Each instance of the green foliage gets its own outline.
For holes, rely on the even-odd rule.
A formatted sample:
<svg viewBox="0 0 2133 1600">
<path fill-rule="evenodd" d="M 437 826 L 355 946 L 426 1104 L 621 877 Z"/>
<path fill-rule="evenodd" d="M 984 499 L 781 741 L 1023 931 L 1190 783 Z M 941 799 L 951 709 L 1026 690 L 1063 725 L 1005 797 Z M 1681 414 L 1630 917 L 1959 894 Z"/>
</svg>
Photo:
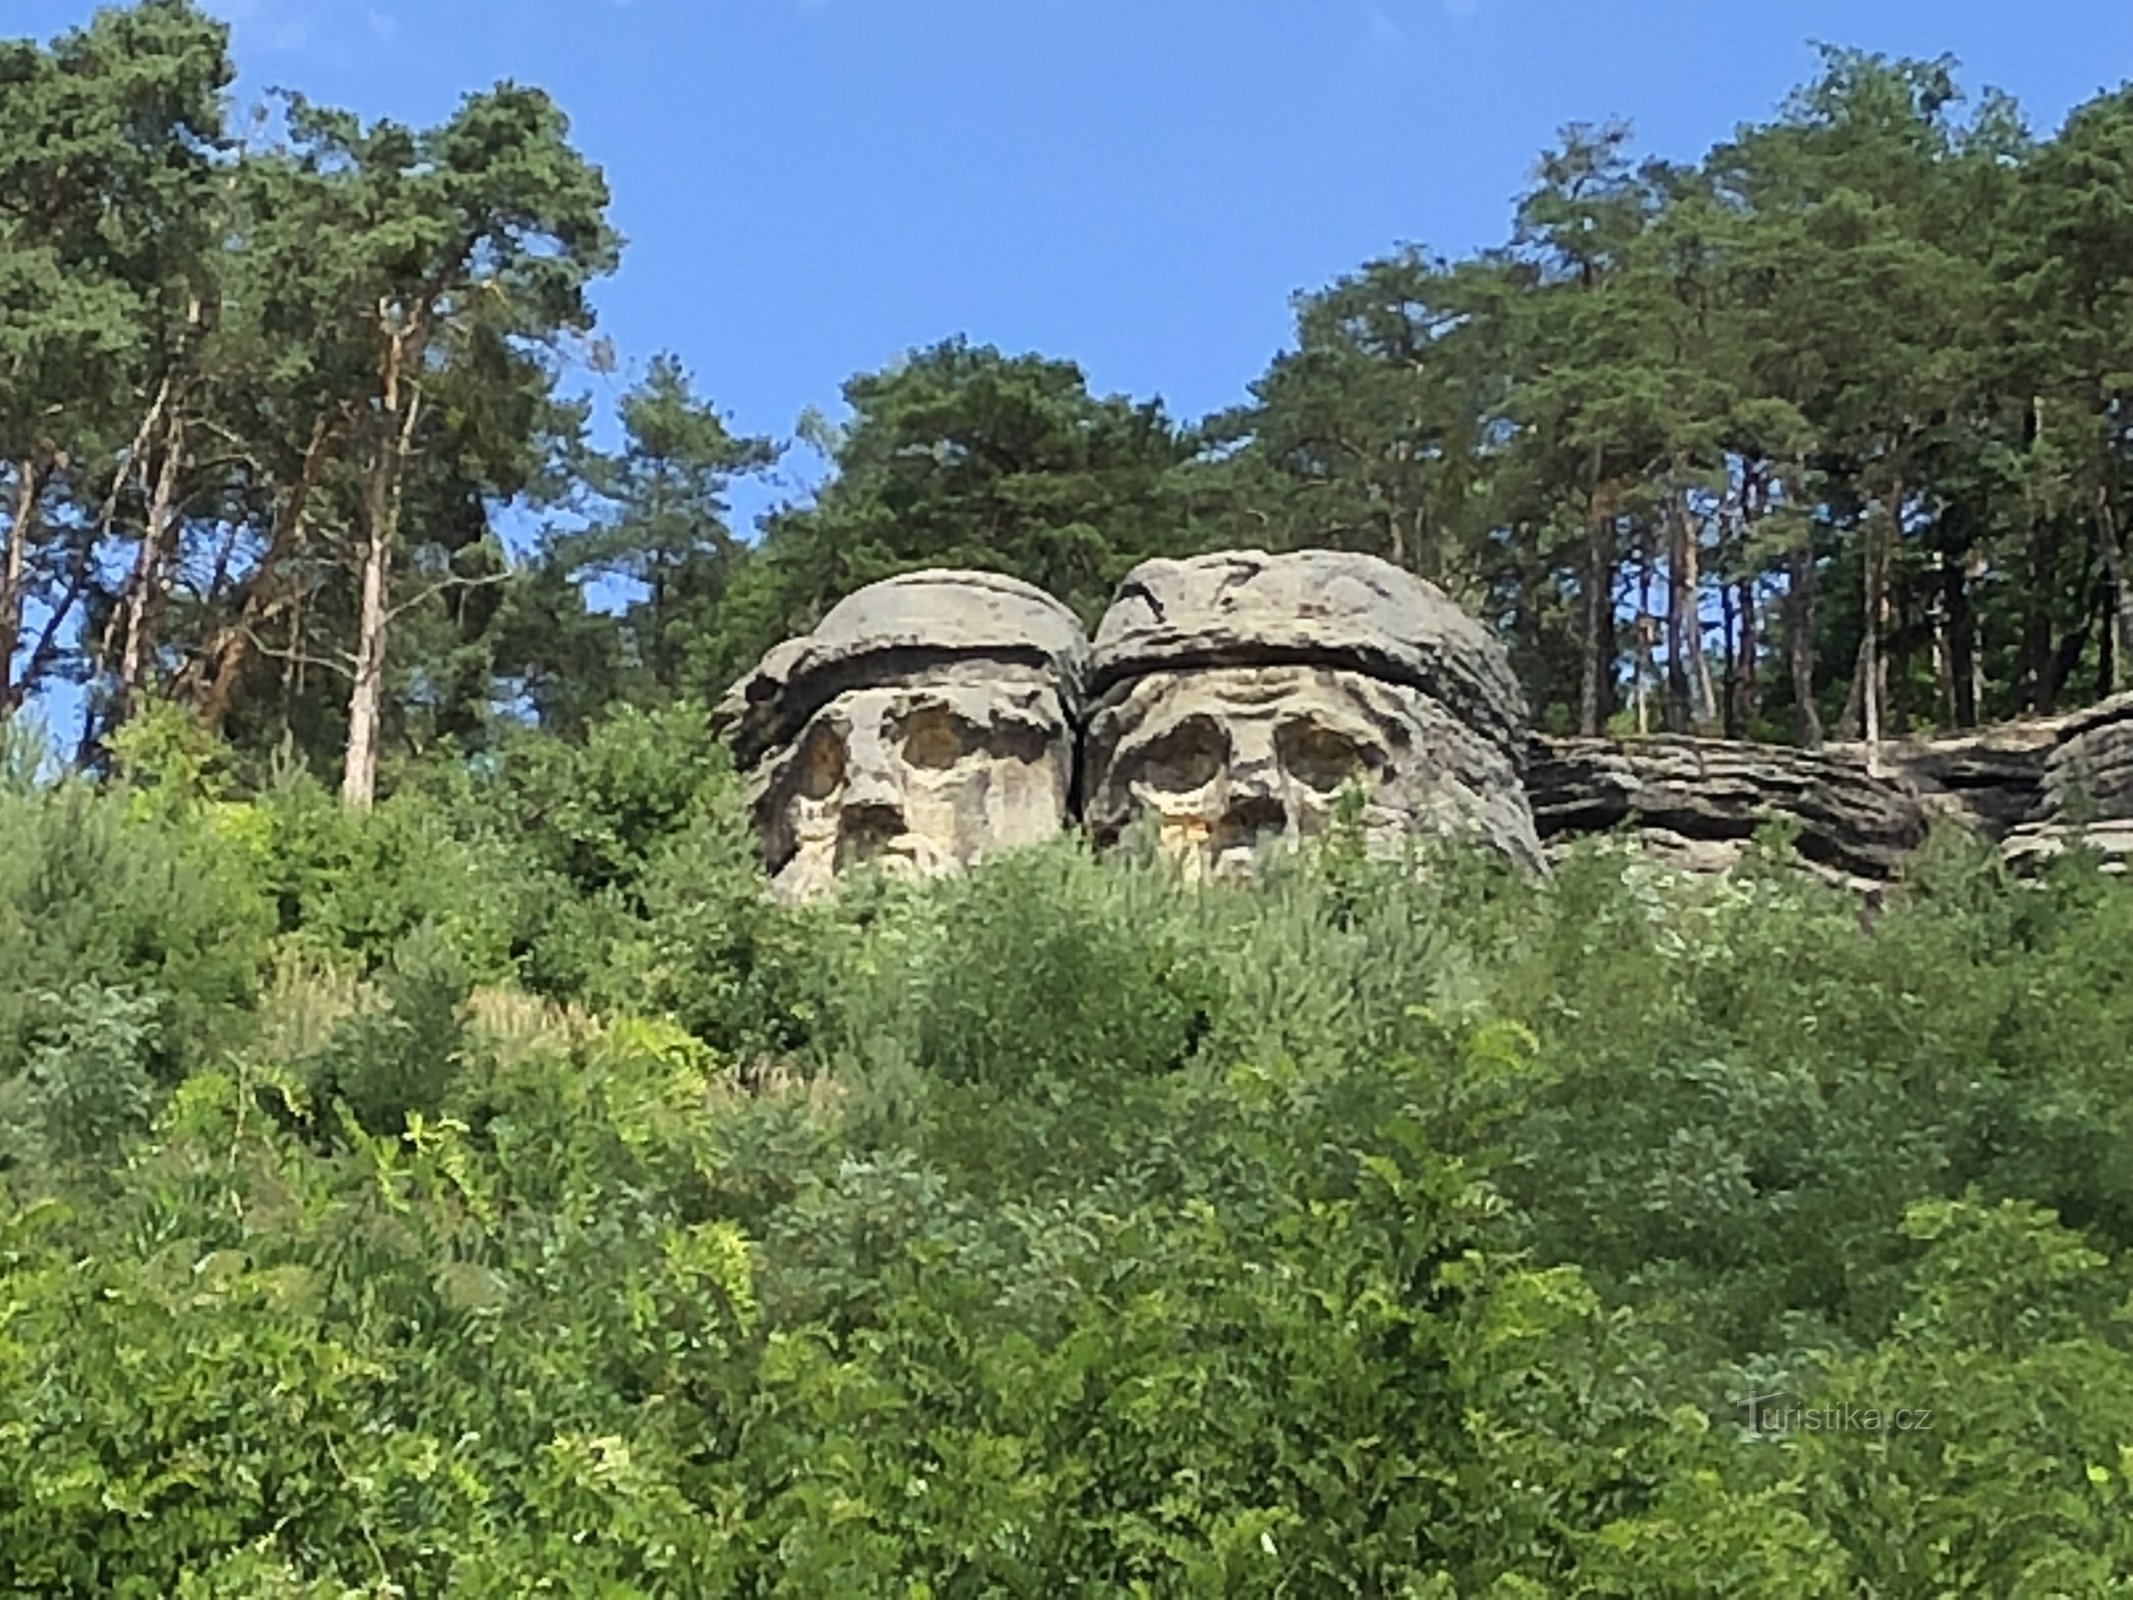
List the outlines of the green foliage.
<svg viewBox="0 0 2133 1600">
<path fill-rule="evenodd" d="M 342 1107 L 369 1134 L 391 1136 L 424 1114 L 435 1116 L 444 1104 L 463 1062 L 466 1038 L 462 1012 L 472 989 L 467 973 L 442 935 L 426 926 L 404 940 L 379 978 L 374 999 L 342 1018 L 317 1053 L 294 1064 L 317 1116 Z"/>
<path fill-rule="evenodd" d="M 0 790 L 0 1070 L 0 1082 L 20 1071 L 59 1015 L 48 998 L 85 983 L 155 995 L 163 1009 L 158 1045 L 148 1056 L 149 1070 L 164 1083 L 206 1060 L 243 1017 L 265 960 L 268 919 L 249 846 L 221 812 L 194 810 L 168 820 L 142 820 L 126 793 L 103 794 L 71 781 L 45 791 Z"/>
<path fill-rule="evenodd" d="M 517 590 L 515 611 L 502 624 L 513 636 L 509 665 L 524 663 L 524 686 L 546 726 L 574 731 L 617 701 L 645 707 L 673 700 L 691 686 L 715 696 L 744 664 L 720 657 L 722 607 L 749 550 L 730 526 L 725 494 L 732 481 L 769 470 L 779 454 L 769 439 L 736 436 L 712 405 L 696 397 L 679 359 L 663 355 L 618 405 L 627 443 L 617 455 L 580 448 L 566 479 L 576 522 L 549 527 L 537 566 Z M 585 586 L 620 584 L 628 596 L 614 621 L 591 622 Z M 585 654 L 571 660 L 557 645 L 559 628 L 583 639 Z"/>
<path fill-rule="evenodd" d="M 804 910 L 769 901 L 726 773 L 677 712 L 617 718 L 576 749 L 527 749 L 488 777 L 435 775 L 359 817 L 296 784 L 252 803 L 215 799 L 206 768 L 143 735 L 123 749 L 142 789 L 10 791 L 25 838 L 104 836 L 110 860 L 209 856 L 253 899 L 273 885 L 288 919 L 272 983 L 227 1005 L 218 1048 L 170 1051 L 176 992 L 214 967 L 98 965 L 96 941 L 46 951 L 15 1071 L 0 1085 L 0 1585 L 40 1593 L 612 1592 L 1681 1595 L 1939 1592 L 2103 1592 L 2133 1575 L 2122 1536 L 2129 1363 L 2123 949 L 2133 899 L 2078 857 L 2027 887 L 1946 840 L 1864 933 L 1851 900 L 1763 860 L 1725 883 L 1680 878 L 1595 846 L 1537 884 L 1456 852 L 1373 862 L 1338 836 L 1241 888 L 1184 886 L 1152 861 L 1097 862 L 1063 842 L 930 884 L 869 880 Z M 476 980 L 578 964 L 568 1006 Z M 1796 1419 L 1930 1410 L 1926 1431 L 1840 1432 Z M 474 961 L 495 905 L 520 948 L 502 969 Z M 565 902 L 605 908 L 567 935 L 537 925 Z"/>
<path fill-rule="evenodd" d="M 860 585 L 923 565 L 971 565 L 1033 580 L 1093 622 L 1134 561 L 1231 545 L 1367 549 L 1439 582 L 1505 636 L 1540 726 L 1798 738 L 1968 725 L 2111 694 L 2132 670 L 2127 335 L 2133 304 L 2122 181 L 2133 166 L 2127 94 L 2099 94 L 2043 140 L 2002 95 L 1965 96 L 1952 62 L 1829 49 L 1812 81 L 1697 159 L 1646 158 L 1626 124 L 1571 124 L 1539 160 L 1500 245 L 1456 260 L 1402 248 L 1297 297 L 1294 336 L 1236 408 L 1192 423 L 1151 402 L 1093 394 L 1071 360 L 943 340 L 846 382 L 841 420 L 808 410 L 795 429 L 829 464 L 823 482 L 741 529 L 726 496 L 778 459 L 773 441 L 736 431 L 669 354 L 617 398 L 618 449 L 592 446 L 593 404 L 560 391 L 568 355 L 605 374 L 625 362 L 594 330 L 587 288 L 617 260 L 605 184 L 538 89 L 500 84 L 423 129 L 276 94 L 233 136 L 225 28 L 183 0 L 112 9 L 51 45 L 11 40 L 0 54 L 0 101 L 16 134 L 1 171 L 0 296 L 26 308 L 0 343 L 0 722 L 58 680 L 92 687 L 85 761 L 163 695 L 231 738 L 252 775 L 285 746 L 362 803 L 457 755 L 495 755 L 519 716 L 577 738 L 612 708 L 708 697 Z M 535 551 L 507 554 L 493 512 L 514 499 L 551 513 Z"/>
<path fill-rule="evenodd" d="M 824 993 L 837 980 L 824 963 L 829 917 L 782 911 L 768 903 L 763 887 L 759 846 L 731 789 L 654 850 L 636 889 L 643 914 L 619 931 L 587 993 L 610 1004 L 620 1003 L 672 1016 L 696 1036 L 742 1061 L 801 1050 L 820 1021 Z"/>
<path fill-rule="evenodd" d="M 294 772 L 252 804 L 252 814 L 262 835 L 264 886 L 277 907 L 282 934 L 323 955 L 351 957 L 364 966 L 382 965 L 401 941 L 425 927 L 445 935 L 477 975 L 496 978 L 510 972 L 513 946 L 531 897 L 525 866 L 465 825 L 449 806 L 421 790 L 395 795 L 368 813 L 345 808 L 310 776 Z"/>
<path fill-rule="evenodd" d="M 63 995 L 38 996 L 49 1019 L 13 1098 L 18 1104 L 19 1127 L 27 1134 L 27 1156 L 70 1162 L 112 1161 L 129 1136 L 145 1128 L 153 1103 L 148 1057 L 156 1042 L 161 1004 L 157 997 L 82 982 Z"/>
<path fill-rule="evenodd" d="M 1158 1074 L 1182 1066 L 1209 1024 L 1206 1009 L 1216 990 L 1218 957 L 1197 939 L 1199 920 L 1157 872 L 1109 873 L 1073 841 L 1046 849 L 1017 852 L 997 867 L 921 899 L 902 897 L 878 914 L 852 964 L 853 982 L 837 1018 L 836 1044 L 859 1059 L 900 1060 L 944 1081 L 1043 1093 L 1108 1088 L 1112 1080 Z"/>
</svg>

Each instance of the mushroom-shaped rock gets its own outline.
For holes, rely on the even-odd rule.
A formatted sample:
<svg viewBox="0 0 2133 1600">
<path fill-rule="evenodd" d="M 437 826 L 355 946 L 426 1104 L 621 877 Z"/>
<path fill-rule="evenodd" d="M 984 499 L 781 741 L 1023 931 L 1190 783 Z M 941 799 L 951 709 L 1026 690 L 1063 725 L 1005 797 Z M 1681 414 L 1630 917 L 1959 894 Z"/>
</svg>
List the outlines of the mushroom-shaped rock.
<svg viewBox="0 0 2133 1600">
<path fill-rule="evenodd" d="M 886 579 L 845 597 L 810 633 L 775 647 L 723 697 L 713 715 L 713 730 L 727 740 L 748 780 L 750 806 L 776 892 L 788 901 L 818 897 L 852 866 L 874 859 L 893 869 L 929 874 L 965 867 L 995 850 L 1056 836 L 1069 825 L 1075 743 L 1090 644 L 1075 616 L 1056 600 L 1022 581 L 986 572 L 931 569 Z"/>
<path fill-rule="evenodd" d="M 1542 859 L 1521 781 L 1527 722 L 1523 697 L 1501 645 L 1436 587 L 1374 557 L 1322 549 L 1277 555 L 1248 550 L 1145 562 L 1128 573 L 1099 628 L 1091 670 L 1092 709 L 1084 744 L 1085 821 L 1098 845 L 1109 844 L 1142 816 L 1192 871 L 1224 876 L 1246 874 L 1263 842 L 1295 842 L 1324 830 L 1350 784 L 1359 786 L 1365 839 L 1381 850 L 1418 835 L 1476 840 L 1529 867 Z"/>
</svg>

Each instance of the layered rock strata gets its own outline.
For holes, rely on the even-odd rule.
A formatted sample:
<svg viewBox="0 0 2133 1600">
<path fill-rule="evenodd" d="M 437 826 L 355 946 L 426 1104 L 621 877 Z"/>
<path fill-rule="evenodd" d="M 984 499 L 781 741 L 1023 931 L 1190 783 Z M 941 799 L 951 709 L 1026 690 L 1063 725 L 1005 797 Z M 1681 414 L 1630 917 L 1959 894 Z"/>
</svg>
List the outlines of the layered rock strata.
<svg viewBox="0 0 2133 1600">
<path fill-rule="evenodd" d="M 836 605 L 809 634 L 780 644 L 720 702 L 713 720 L 749 781 L 749 802 L 777 894 L 812 899 L 862 861 L 920 874 L 946 871 L 1081 826 L 1103 848 L 1142 822 L 1198 876 L 1246 875 L 1268 842 L 1291 845 L 1323 831 L 1351 795 L 1368 842 L 1386 852 L 1417 836 L 1472 840 L 1530 868 L 1593 833 L 1634 838 L 1653 856 L 1696 871 L 1727 871 L 1766 821 L 1789 819 L 1801 861 L 1830 879 L 1866 888 L 1893 880 L 1940 818 L 1995 841 L 2025 871 L 2082 841 L 2120 868 L 2133 860 L 2133 693 L 2066 715 L 1933 738 L 1820 750 L 1662 735 L 1631 740 L 1529 737 L 1523 697 L 1501 645 L 1434 586 L 1376 558 L 1321 549 L 1280 555 L 1248 550 L 1144 563 L 1125 577 L 1092 645 L 1067 608 L 1031 585 L 987 572 L 924 570 L 869 586 Z"/>
<path fill-rule="evenodd" d="M 1696 871 L 1724 871 L 1736 864 L 1759 828 L 1775 817 L 1797 824 L 1796 851 L 1807 863 L 1844 882 L 1888 882 L 1926 837 L 1933 813 L 1905 781 L 1873 775 L 1862 759 L 1842 753 L 1811 754 L 1783 747 L 1674 736 L 1653 736 L 1633 740 L 1537 738 L 1526 784 L 1541 839 L 1555 850 L 1594 832 L 1626 832 L 1638 838 L 1654 856 Z"/>
<path fill-rule="evenodd" d="M 2108 870 L 2123 872 L 2133 860 L 2133 694 L 2123 694 L 2054 720 L 2054 736 L 2039 765 L 2039 797 L 2030 816 L 2008 834 L 2003 849 L 2018 867 L 2033 866 L 2059 854 L 2076 839 L 2104 855 Z"/>
<path fill-rule="evenodd" d="M 1798 824 L 1797 851 L 1810 866 L 1855 885 L 1886 882 L 1898 875 L 1935 820 L 1946 819 L 1998 844 L 2012 864 L 2027 870 L 2067 849 L 2076 838 L 2103 853 L 2114 871 L 2133 858 L 2133 694 L 2064 716 L 2016 722 L 1960 734 L 1885 743 L 1870 768 L 1863 745 L 1839 742 L 1815 754 L 1778 746 L 1665 736 L 1629 740 L 1540 738 L 1529 766 L 1528 787 L 1539 832 L 1553 853 L 1584 834 L 1618 831 L 1638 837 L 1655 856 L 1695 870 L 1721 871 L 1731 866 L 1762 821 L 1777 816 Z"/>
</svg>

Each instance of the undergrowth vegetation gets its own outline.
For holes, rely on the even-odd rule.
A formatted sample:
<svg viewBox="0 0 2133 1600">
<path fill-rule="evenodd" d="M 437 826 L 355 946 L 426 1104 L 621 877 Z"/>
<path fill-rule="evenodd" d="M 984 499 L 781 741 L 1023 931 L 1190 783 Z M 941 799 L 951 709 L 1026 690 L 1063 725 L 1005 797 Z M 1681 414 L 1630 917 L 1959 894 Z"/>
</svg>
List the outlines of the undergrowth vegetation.
<svg viewBox="0 0 2133 1600">
<path fill-rule="evenodd" d="M 580 747 L 531 736 L 484 775 L 431 775 L 363 816 L 287 773 L 240 798 L 177 719 L 144 718 L 110 786 L 35 782 L 15 757 L 0 793 L 0 1591 L 42 1595 L 1845 1595 L 2101 1595 L 2133 1580 L 2133 1364 L 2126 1349 L 2133 1219 L 2133 893 L 2077 858 L 2018 885 L 1983 851 L 1943 839 L 1880 913 L 1764 859 L 1728 882 L 1683 880 L 1595 844 L 1537 884 L 1457 856 L 1371 864 L 1342 837 L 1241 889 L 1187 890 L 1149 860 L 1095 861 L 1066 841 L 927 886 L 864 881 L 826 908 L 767 903 L 727 771 L 685 709 L 602 723 Z"/>
</svg>

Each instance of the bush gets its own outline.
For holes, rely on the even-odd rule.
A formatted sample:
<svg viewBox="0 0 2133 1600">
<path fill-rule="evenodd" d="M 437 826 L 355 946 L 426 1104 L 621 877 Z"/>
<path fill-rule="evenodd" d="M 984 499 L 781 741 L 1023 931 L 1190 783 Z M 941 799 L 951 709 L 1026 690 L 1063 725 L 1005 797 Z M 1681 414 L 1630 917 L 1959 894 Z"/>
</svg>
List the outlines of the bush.
<svg viewBox="0 0 2133 1600">
<path fill-rule="evenodd" d="M 99 793 L 72 779 L 50 788 L 0 787 L 0 1081 L 22 1071 L 40 1041 L 66 1025 L 53 999 L 84 983 L 153 997 L 158 1009 L 155 1043 L 143 1062 L 153 1079 L 169 1084 L 237 1036 L 265 965 L 270 924 L 250 845 L 224 815 L 192 812 L 171 816 L 135 814 L 125 793 Z"/>
<path fill-rule="evenodd" d="M 370 811 L 351 811 L 306 773 L 288 771 L 255 803 L 264 823 L 265 887 L 277 909 L 282 936 L 325 958 L 352 958 L 366 970 L 383 966 L 405 938 L 426 927 L 448 942 L 473 972 L 491 980 L 512 974 L 515 943 L 540 891 L 521 859 L 469 825 L 471 818 L 421 791 L 394 794 Z"/>
<path fill-rule="evenodd" d="M 64 993 L 38 996 L 50 1020 L 13 1092 L 0 1137 L 21 1141 L 14 1158 L 31 1163 L 48 1160 L 80 1166 L 115 1165 L 129 1137 L 145 1130 L 155 1102 L 149 1063 L 158 1038 L 162 1001 L 127 988 L 78 983 Z"/>
<path fill-rule="evenodd" d="M 378 978 L 372 995 L 335 1024 L 321 1049 L 295 1064 L 310 1098 L 318 1131 L 330 1134 L 342 1106 L 360 1127 L 372 1135 L 396 1136 L 412 1116 L 435 1115 L 444 1107 L 465 1064 L 468 1030 L 464 1009 L 472 990 L 471 976 L 448 939 L 435 928 L 423 927 L 403 940 Z"/>
</svg>

